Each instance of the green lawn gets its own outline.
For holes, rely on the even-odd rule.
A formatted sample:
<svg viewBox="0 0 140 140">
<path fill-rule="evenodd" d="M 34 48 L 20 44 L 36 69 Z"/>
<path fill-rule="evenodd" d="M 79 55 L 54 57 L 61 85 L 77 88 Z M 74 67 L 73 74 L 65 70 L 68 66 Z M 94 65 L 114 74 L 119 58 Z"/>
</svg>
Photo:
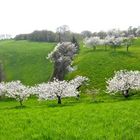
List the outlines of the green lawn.
<svg viewBox="0 0 140 140">
<path fill-rule="evenodd" d="M 26 107 L 22 108 L 16 107 L 19 103 L 12 101 L 0 101 L 0 139 L 3 140 L 33 140 L 92 140 L 139 140 L 140 136 L 140 111 L 139 100 L 131 100 L 112 102 L 94 102 L 90 101 L 88 102 L 76 101 L 76 99 L 63 100 L 63 105 L 57 105 L 55 101 L 43 102 L 39 102 L 35 100 L 31 99 L 25 103 Z"/>
</svg>

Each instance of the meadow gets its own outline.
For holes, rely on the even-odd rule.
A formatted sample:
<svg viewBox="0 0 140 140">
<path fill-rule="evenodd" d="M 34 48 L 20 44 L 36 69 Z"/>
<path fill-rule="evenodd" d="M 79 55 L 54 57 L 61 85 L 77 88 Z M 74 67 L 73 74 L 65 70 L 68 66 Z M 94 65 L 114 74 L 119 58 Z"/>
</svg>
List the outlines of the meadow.
<svg viewBox="0 0 140 140">
<path fill-rule="evenodd" d="M 26 107 L 22 108 L 16 107 L 18 102 L 12 101 L 4 102 L 0 101 L 0 139 L 3 140 L 19 139 L 23 140 L 27 139 L 40 140 L 77 140 L 93 140 L 91 139 L 98 140 L 117 140 L 139 140 L 140 135 L 139 130 L 140 132 L 140 121 L 139 117 L 140 113 L 139 112 L 140 108 L 139 104 L 139 100 L 132 100 L 113 102 L 100 103 L 88 102 L 78 102 L 73 99 L 69 100 L 69 103 L 67 102 L 68 100 L 64 100 L 63 105 L 55 105 L 55 102 L 38 102 L 35 100 L 31 99 L 26 102 Z"/>
<path fill-rule="evenodd" d="M 75 58 L 73 65 L 77 66 L 77 70 L 66 75 L 65 79 L 71 79 L 77 75 L 87 76 L 90 80 L 89 85 L 85 86 L 81 88 L 82 92 L 80 99 L 78 100 L 74 98 L 63 99 L 61 105 L 58 105 L 56 100 L 50 101 L 39 101 L 34 97 L 24 102 L 24 107 L 20 107 L 17 101 L 10 99 L 0 99 L 0 140 L 18 140 L 16 139 L 25 140 L 64 140 L 140 140 L 140 123 L 139 112 L 140 108 L 139 104 L 140 98 L 139 92 L 132 92 L 132 96 L 126 99 L 121 95 L 110 96 L 104 92 L 106 85 L 105 81 L 114 74 L 115 70 L 125 69 L 132 70 L 140 70 L 140 38 L 134 42 L 133 46 L 130 47 L 129 52 L 126 52 L 126 48 L 118 48 L 115 53 L 110 47 L 106 52 L 102 46 L 95 51 L 91 48 L 85 48 L 81 43 L 80 52 Z M 18 41 L 11 40 L 7 41 L 0 41 L 0 58 L 4 64 L 4 69 L 6 81 L 19 80 L 28 85 L 34 85 L 34 84 L 48 81 L 52 73 L 53 68 L 53 64 L 46 59 L 47 54 L 54 48 L 55 44 L 53 43 L 43 43 L 24 41 Z M 94 88 L 101 91 L 95 96 L 87 92 Z"/>
</svg>

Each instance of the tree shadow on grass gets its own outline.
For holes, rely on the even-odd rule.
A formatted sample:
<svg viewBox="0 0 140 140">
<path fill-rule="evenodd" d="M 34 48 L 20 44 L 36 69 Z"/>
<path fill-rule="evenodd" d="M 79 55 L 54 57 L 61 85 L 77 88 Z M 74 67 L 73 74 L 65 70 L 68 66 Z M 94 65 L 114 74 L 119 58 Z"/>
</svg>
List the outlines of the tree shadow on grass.
<svg viewBox="0 0 140 140">
<path fill-rule="evenodd" d="M 96 104 L 107 103 L 120 102 L 131 101 L 140 100 L 140 96 L 139 92 L 135 91 L 134 91 L 129 94 L 129 98 L 128 96 L 127 98 L 120 94 L 105 96 L 103 96 L 98 98 L 98 96 L 96 99 L 92 98 L 94 99 L 90 99 L 90 102 L 89 100 L 90 104 Z"/>
<path fill-rule="evenodd" d="M 116 57 L 120 56 L 124 56 L 134 58 L 136 57 L 136 55 L 132 53 L 134 52 L 128 52 L 124 51 L 120 50 L 122 51 L 118 50 L 119 51 L 115 50 L 117 51 L 111 51 L 109 52 L 111 56 L 115 57 L 118 56 Z"/>
<path fill-rule="evenodd" d="M 68 104 L 65 104 L 61 103 L 63 104 L 59 104 L 55 103 L 57 104 L 49 104 L 46 106 L 52 108 L 59 107 L 63 107 L 70 106 L 74 106 L 71 104 L 72 105 Z"/>
<path fill-rule="evenodd" d="M 94 101 L 90 101 L 89 104 L 94 104 L 92 103 L 96 104 L 100 104 L 106 102 L 103 100 L 92 100 Z"/>
<path fill-rule="evenodd" d="M 47 107 L 52 108 L 61 107 L 65 107 L 74 106 L 78 103 L 74 102 L 65 102 L 61 104 L 54 103 L 48 104 L 47 103 Z"/>
<path fill-rule="evenodd" d="M 107 53 L 105 52 L 110 52 L 109 48 L 108 50 L 106 50 L 103 48 L 99 48 L 95 50 L 91 49 L 84 50 L 84 51 L 86 54 L 89 53 L 95 53 L 102 52 Z"/>
<path fill-rule="evenodd" d="M 3 96 L 4 97 L 0 97 L 0 102 L 7 102 L 14 101 L 14 99 L 5 97 Z"/>
<path fill-rule="evenodd" d="M 16 106 L 12 108 L 14 109 L 24 109 L 28 108 L 28 107 L 24 105 L 22 106 Z"/>
<path fill-rule="evenodd" d="M 26 109 L 30 107 L 26 106 L 22 105 L 24 106 L 18 106 L 6 107 L 0 108 L 0 110 L 11 110 L 16 109 L 20 110 L 21 109 Z"/>
<path fill-rule="evenodd" d="M 45 103 L 46 106 L 52 108 L 59 107 L 63 107 L 74 106 L 78 104 L 84 102 L 79 98 L 80 99 L 76 98 L 63 98 L 62 101 L 62 103 L 60 104 L 57 103 L 57 100 L 49 101 L 46 102 L 48 103 Z"/>
</svg>

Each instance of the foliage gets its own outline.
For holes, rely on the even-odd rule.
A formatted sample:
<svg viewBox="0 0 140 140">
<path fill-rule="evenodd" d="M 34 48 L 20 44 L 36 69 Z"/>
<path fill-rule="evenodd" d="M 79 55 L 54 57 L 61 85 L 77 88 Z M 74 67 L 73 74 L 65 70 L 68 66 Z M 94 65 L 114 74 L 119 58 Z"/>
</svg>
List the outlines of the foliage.
<svg viewBox="0 0 140 140">
<path fill-rule="evenodd" d="M 48 84 L 43 84 L 43 85 L 41 84 L 37 86 L 37 92 L 39 92 L 39 99 L 43 99 L 47 100 L 49 99 L 53 99 L 57 98 L 58 100 L 58 104 L 61 104 L 61 98 L 66 97 L 76 96 L 78 91 L 76 91 L 76 87 L 75 89 L 74 85 L 70 84 L 66 81 L 65 80 L 61 81 L 60 81 L 56 79 L 55 78 L 53 82 L 46 83 Z M 47 92 L 41 92 L 45 90 Z"/>
<path fill-rule="evenodd" d="M 92 35 L 91 31 L 85 30 L 86 31 L 82 31 L 81 34 L 83 38 L 89 37 L 88 38 L 92 36 Z"/>
<path fill-rule="evenodd" d="M 95 50 L 97 46 L 102 46 L 100 45 L 105 46 L 110 46 L 114 48 L 114 52 L 115 51 L 117 47 L 124 46 L 122 45 L 126 46 L 127 50 L 128 53 L 128 48 L 132 45 L 134 40 L 134 36 L 132 35 L 131 35 L 127 37 L 122 37 L 120 33 L 120 36 L 119 33 L 113 32 L 112 35 L 109 35 L 107 36 L 103 39 L 101 39 L 101 38 L 97 36 L 95 37 L 85 38 L 84 43 L 86 47 L 93 47 L 94 49 Z M 106 48 L 105 49 L 106 51 Z"/>
<path fill-rule="evenodd" d="M 0 97 L 4 95 L 6 91 L 5 87 L 5 83 L 3 82 L 1 82 L 0 85 Z"/>
<path fill-rule="evenodd" d="M 4 79 L 4 75 L 3 66 L 0 61 L 0 81 L 1 83 Z"/>
<path fill-rule="evenodd" d="M 29 34 L 22 34 L 16 35 L 14 39 L 17 40 L 28 40 L 32 41 L 47 42 L 56 42 L 57 40 L 57 36 L 54 32 L 46 30 L 41 30 L 43 31 L 35 31 Z"/>
<path fill-rule="evenodd" d="M 58 101 L 58 104 L 61 104 L 61 98 L 68 97 L 74 97 L 78 95 L 79 95 L 79 90 L 77 90 L 79 86 L 82 86 L 84 82 L 85 82 L 89 79 L 88 78 L 80 76 L 79 76 L 75 78 L 70 81 L 69 82 L 65 80 L 61 81 L 57 80 L 59 79 L 54 78 L 54 80 L 52 82 L 44 83 L 36 85 L 36 86 L 33 90 L 33 91 L 37 96 L 38 94 L 39 99 L 43 99 L 48 100 L 56 99 L 57 97 Z"/>
<path fill-rule="evenodd" d="M 129 95 L 129 90 L 133 89 L 138 90 L 140 89 L 140 71 L 133 71 L 121 70 L 116 72 L 115 71 L 115 75 L 114 77 L 109 79 L 107 82 L 108 86 L 107 84 L 107 91 L 110 93 L 114 92 L 112 93 L 114 94 L 118 92 L 121 91 L 125 97 L 128 97 Z"/>
<path fill-rule="evenodd" d="M 62 42 L 71 41 L 73 36 L 74 35 L 77 40 L 82 40 L 82 35 L 78 33 L 72 33 L 66 25 L 65 25 L 58 27 L 56 32 L 51 31 L 47 30 L 39 30 L 41 31 L 37 30 L 32 32 L 33 33 L 26 34 L 22 34 L 16 35 L 14 39 L 18 41 L 19 40 L 37 41 L 38 42 Z"/>
<path fill-rule="evenodd" d="M 93 47 L 94 51 L 96 49 L 96 45 L 97 47 L 100 43 L 100 38 L 98 37 L 89 37 L 91 38 L 86 38 L 84 41 L 85 45 L 88 47 Z"/>
<path fill-rule="evenodd" d="M 53 74 L 51 79 L 56 78 L 60 80 L 63 80 L 66 73 L 67 72 L 71 69 L 71 67 L 72 61 L 75 55 L 77 54 L 78 50 L 79 47 L 74 44 L 70 42 L 62 42 L 64 43 L 59 43 L 50 54 L 49 53 L 47 58 L 51 60 L 54 64 L 54 69 Z"/>
<path fill-rule="evenodd" d="M 119 47 L 117 51 L 115 52 L 114 52 L 108 47 L 107 51 L 104 51 L 104 47 L 102 46 L 98 46 L 98 48 L 96 52 L 94 52 L 93 53 L 92 48 L 86 49 L 88 48 L 82 47 L 80 48 L 80 52 L 75 58 L 73 64 L 77 66 L 77 70 L 72 72 L 72 73 L 67 74 L 65 78 L 67 79 L 71 79 L 75 77 L 77 75 L 84 75 L 90 79 L 89 85 L 88 85 L 88 89 L 90 89 L 94 86 L 95 89 L 99 89 L 104 90 L 106 89 L 106 77 L 107 79 L 113 76 L 114 72 L 122 69 L 133 70 L 139 70 L 140 72 L 140 67 L 139 63 L 140 59 L 140 39 L 136 39 L 138 40 L 134 40 L 133 46 L 131 47 L 129 52 L 126 52 L 125 49 L 127 48 L 123 47 Z M 83 88 L 80 89 L 84 92 L 87 87 L 86 86 Z"/>
<path fill-rule="evenodd" d="M 136 34 L 139 38 L 140 36 L 140 25 L 136 30 Z"/>
<path fill-rule="evenodd" d="M 74 79 L 70 80 L 70 84 L 74 85 L 76 89 L 80 87 L 81 85 L 86 84 L 88 83 L 86 82 L 90 80 L 86 77 L 82 76 L 76 76 Z"/>
<path fill-rule="evenodd" d="M 48 81 L 53 70 L 53 65 L 48 61 L 50 60 L 46 60 L 46 54 L 47 54 L 52 51 L 55 45 L 54 43 L 42 43 L 23 41 L 16 41 L 11 40 L 7 41 L 0 41 L 0 59 L 2 60 L 4 71 L 5 76 L 6 74 L 5 81 L 19 80 L 23 83 L 27 85 L 32 85 L 37 84 Z M 140 72 L 140 64 L 139 66 L 140 58 L 140 40 L 139 38 L 135 40 L 134 41 L 132 47 L 128 48 L 131 50 L 129 52 L 125 52 L 126 47 L 119 47 L 116 52 L 113 52 L 108 46 L 107 51 L 104 51 L 104 46 L 98 46 L 98 48 L 96 52 L 92 52 L 92 48 L 86 49 L 81 42 L 80 46 L 80 50 L 79 54 L 74 57 L 74 60 L 72 65 L 77 67 L 77 69 L 71 73 L 68 73 L 65 77 L 65 79 L 70 80 L 77 76 L 78 75 L 83 75 L 89 78 L 90 79 L 88 87 L 87 86 L 81 87 L 82 91 L 86 89 L 87 87 L 90 91 L 94 84 L 95 89 L 101 89 L 105 90 L 106 88 L 106 79 L 104 78 L 109 78 L 113 76 L 114 72 L 122 69 L 133 70 L 139 70 Z"/>
<path fill-rule="evenodd" d="M 60 81 L 57 79 L 55 79 L 51 82 L 38 84 L 38 85 L 30 87 L 28 86 L 23 85 L 20 81 L 15 81 L 4 83 L 0 83 L 0 96 L 4 95 L 11 98 L 15 98 L 16 100 L 20 102 L 20 103 L 22 107 L 22 102 L 27 99 L 30 95 L 36 95 L 40 98 L 38 99 L 43 99 L 48 100 L 58 98 L 58 103 L 61 104 L 61 98 L 67 97 L 71 97 L 79 95 L 79 90 L 76 90 L 80 87 L 78 86 L 82 86 L 82 84 L 88 80 L 88 78 L 80 76 L 77 77 L 69 82 L 65 80 L 61 81 Z"/>
<path fill-rule="evenodd" d="M 16 99 L 18 102 L 19 100 L 21 107 L 23 105 L 23 101 L 27 99 L 30 95 L 30 91 L 28 86 L 23 85 L 20 81 L 10 81 L 12 82 L 8 82 L 4 84 L 4 91 L 2 92 L 5 92 L 5 96 Z"/>
</svg>

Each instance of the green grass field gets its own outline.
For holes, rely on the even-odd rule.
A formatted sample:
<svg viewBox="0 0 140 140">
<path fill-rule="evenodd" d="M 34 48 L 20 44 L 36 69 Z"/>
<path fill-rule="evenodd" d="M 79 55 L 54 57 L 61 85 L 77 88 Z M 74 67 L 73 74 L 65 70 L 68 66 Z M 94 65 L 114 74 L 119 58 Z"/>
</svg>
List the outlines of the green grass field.
<svg viewBox="0 0 140 140">
<path fill-rule="evenodd" d="M 11 101 L 6 102 L 2 101 L 0 103 L 0 140 L 13 140 L 17 139 L 24 140 L 31 140 L 29 139 L 38 140 L 117 140 L 139 140 L 140 136 L 140 121 L 139 117 L 140 115 L 140 111 L 139 100 L 130 100 L 114 102 L 99 103 L 89 102 L 85 102 L 75 101 L 74 99 L 64 100 L 62 105 L 56 105 L 56 102 L 52 101 L 53 102 L 38 102 L 32 99 L 26 102 L 26 107 L 24 108 L 15 107 L 19 104 L 17 102 Z"/>
<path fill-rule="evenodd" d="M 139 92 L 133 92 L 134 95 L 126 99 L 122 95 L 110 96 L 104 93 L 106 84 L 105 83 L 106 79 L 113 75 L 115 69 L 116 70 L 125 69 L 140 70 L 140 39 L 135 41 L 134 45 L 130 48 L 128 54 L 125 48 L 119 48 L 115 53 L 111 48 L 106 51 L 101 47 L 94 51 L 91 49 L 82 47 L 81 44 L 80 52 L 75 58 L 74 63 L 78 68 L 75 72 L 67 74 L 65 78 L 67 79 L 71 79 L 77 75 L 81 75 L 89 77 L 90 80 L 89 85 L 82 88 L 83 92 L 80 99 L 70 98 L 62 100 L 62 105 L 57 105 L 57 101 L 39 101 L 35 98 L 31 98 L 24 102 L 25 107 L 21 108 L 18 102 L 10 99 L 0 99 L 0 140 L 72 140 L 140 140 L 140 105 L 139 107 L 140 100 L 140 96 Z M 0 41 L 0 58 L 4 64 L 4 68 L 6 77 L 6 81 L 16 80 L 18 79 L 26 84 L 33 85 L 48 80 L 52 72 L 53 65 L 46 59 L 47 54 L 52 50 L 55 44 L 23 41 L 16 41 L 11 40 L 7 41 Z M 92 88 L 101 89 L 99 94 L 96 98 L 91 95 L 87 94 L 86 90 Z"/>
</svg>

